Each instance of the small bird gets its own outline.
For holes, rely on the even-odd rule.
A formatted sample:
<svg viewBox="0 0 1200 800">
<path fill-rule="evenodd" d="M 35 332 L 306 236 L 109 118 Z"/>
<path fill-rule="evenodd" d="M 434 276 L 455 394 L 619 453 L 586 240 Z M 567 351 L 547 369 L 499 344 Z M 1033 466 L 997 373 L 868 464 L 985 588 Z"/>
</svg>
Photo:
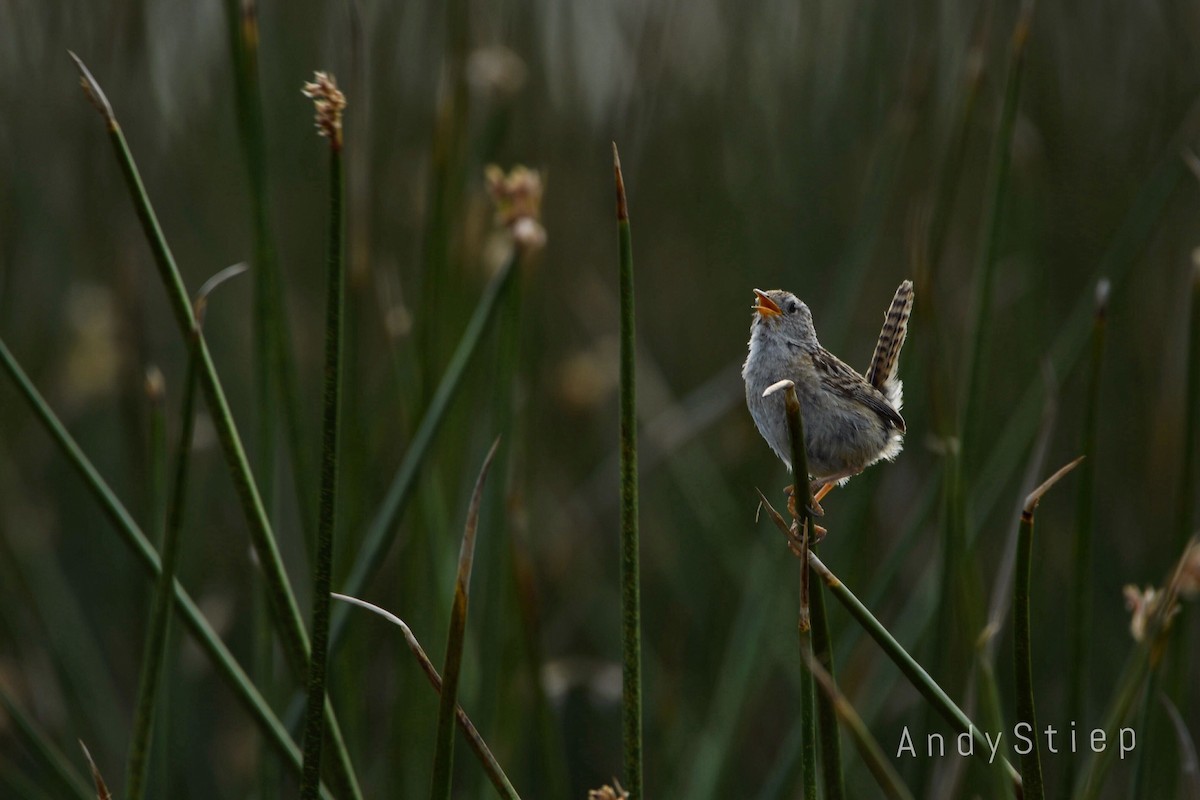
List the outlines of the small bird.
<svg viewBox="0 0 1200 800">
<path fill-rule="evenodd" d="M 901 415 L 902 383 L 897 376 L 898 357 L 905 340 L 914 294 L 912 281 L 900 283 L 888 312 L 865 377 L 820 346 L 809 307 L 794 295 L 783 290 L 755 291 L 748 357 L 742 369 L 748 408 L 761 435 L 791 470 L 790 443 L 782 392 L 763 397 L 765 390 L 782 379 L 793 380 L 801 408 L 808 466 L 814 489 L 824 484 L 842 483 L 881 459 L 891 460 L 901 451 L 906 425 Z"/>
</svg>

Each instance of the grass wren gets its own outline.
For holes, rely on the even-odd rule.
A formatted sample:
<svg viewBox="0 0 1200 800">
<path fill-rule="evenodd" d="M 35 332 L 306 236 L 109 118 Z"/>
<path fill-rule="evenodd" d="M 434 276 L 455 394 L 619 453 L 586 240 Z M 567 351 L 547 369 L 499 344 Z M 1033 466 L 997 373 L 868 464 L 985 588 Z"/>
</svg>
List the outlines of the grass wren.
<svg viewBox="0 0 1200 800">
<path fill-rule="evenodd" d="M 761 435 L 790 469 L 790 444 L 782 392 L 764 398 L 764 389 L 785 378 L 794 382 L 801 409 L 808 466 L 815 486 L 843 482 L 881 459 L 893 459 L 902 449 L 906 425 L 900 413 L 902 402 L 902 383 L 897 376 L 897 361 L 905 339 L 914 296 L 912 282 L 901 282 L 888 311 L 866 375 L 862 375 L 822 347 L 817 338 L 809 306 L 785 290 L 755 291 L 748 356 L 742 370 L 748 408 Z"/>
</svg>

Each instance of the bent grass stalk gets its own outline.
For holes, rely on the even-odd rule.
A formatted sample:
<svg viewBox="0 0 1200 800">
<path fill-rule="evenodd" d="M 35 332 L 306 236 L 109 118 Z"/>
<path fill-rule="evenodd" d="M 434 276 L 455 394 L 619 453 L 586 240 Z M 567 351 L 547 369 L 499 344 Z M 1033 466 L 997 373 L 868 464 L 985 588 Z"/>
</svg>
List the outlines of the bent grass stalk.
<svg viewBox="0 0 1200 800">
<path fill-rule="evenodd" d="M 623 734 L 625 778 L 632 800 L 644 800 L 643 787 L 641 652 L 638 503 L 637 412 L 636 399 L 636 343 L 632 243 L 627 201 L 618 151 L 614 141 L 613 155 L 619 247 L 620 323 L 620 488 L 621 500 L 620 525 L 623 680 Z"/>
<path fill-rule="evenodd" d="M 498 437 L 487 453 L 475 484 L 461 542 L 455 588 L 442 675 L 436 743 L 430 794 L 431 800 L 449 800 L 451 793 L 454 737 L 453 736 L 457 706 L 457 692 L 462 659 L 469 598 L 469 590 L 484 483 L 499 445 Z"/>
<path fill-rule="evenodd" d="M 459 727 L 500 797 L 506 800 L 521 800 L 519 796 L 487 745 L 461 706 L 455 705 L 455 714 Z M 442 678 L 409 627 L 403 620 L 378 606 L 351 596 L 334 592 L 330 597 L 369 610 L 401 628 L 407 645 L 436 692 L 441 693 L 443 684 Z"/>
<path fill-rule="evenodd" d="M 1032 561 L 1032 542 L 1035 510 L 1042 496 L 1056 483 L 1083 461 L 1081 456 L 1060 469 L 1028 495 L 1021 514 L 1018 540 L 1013 601 L 1014 633 L 1014 668 L 1016 679 L 1017 724 L 1025 723 L 1036 733 L 1037 727 L 1033 685 L 1031 637 L 1030 632 L 1030 581 Z M 1045 795 L 1038 738 L 1035 734 L 1028 752 L 1020 755 L 1022 781 L 1026 800 L 1043 800 Z"/>
<path fill-rule="evenodd" d="M 284 653 L 294 676 L 301 681 L 306 679 L 309 656 L 309 641 L 272 530 L 229 405 L 205 339 L 199 339 L 200 383 L 247 522 L 252 544 L 258 557 Z M 132 199 L 181 334 L 186 338 L 196 322 L 180 274 L 113 109 L 99 84 L 77 55 L 70 53 L 80 73 L 85 95 L 104 119 L 116 157 Z M 337 756 L 331 762 L 340 793 L 358 799 L 361 795 L 336 719 L 327 704 L 326 711 L 330 735 L 334 742 Z"/>
</svg>

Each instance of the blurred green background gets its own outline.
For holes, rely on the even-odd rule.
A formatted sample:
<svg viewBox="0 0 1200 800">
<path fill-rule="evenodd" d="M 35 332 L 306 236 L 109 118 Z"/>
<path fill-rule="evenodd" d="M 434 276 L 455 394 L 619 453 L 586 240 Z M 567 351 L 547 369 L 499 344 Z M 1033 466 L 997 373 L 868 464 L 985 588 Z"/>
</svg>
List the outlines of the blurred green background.
<svg viewBox="0 0 1200 800">
<path fill-rule="evenodd" d="M 797 797 L 797 563 L 766 521 L 755 522 L 756 485 L 774 499 L 788 478 L 745 412 L 740 377 L 754 288 L 787 287 L 809 302 L 823 345 L 864 369 L 895 285 L 917 278 L 916 314 L 903 357 L 907 449 L 828 497 L 822 557 L 965 708 L 973 653 L 942 580 L 944 462 L 966 371 L 1015 3 L 671 2 L 295 2 L 258 8 L 268 205 L 297 367 L 309 464 L 316 464 L 323 332 L 326 156 L 299 88 L 315 68 L 333 71 L 347 96 L 349 313 L 342 514 L 334 586 L 345 573 L 504 245 L 483 188 L 484 165 L 523 163 L 543 173 L 548 247 L 505 298 L 431 451 L 385 567 L 362 595 L 403 617 L 440 663 L 468 494 L 487 445 L 505 436 L 480 529 L 461 701 L 524 797 L 578 797 L 621 772 L 617 506 L 617 264 L 610 140 L 621 146 L 637 263 L 647 795 L 660 798 Z M 1113 281 L 1099 398 L 1094 559 L 1083 730 L 1098 726 L 1132 643 L 1120 587 L 1163 582 L 1200 489 L 1179 484 L 1185 438 L 1188 308 L 1200 191 L 1181 154 L 1200 138 L 1200 3 L 1041 3 L 1029 31 L 984 333 L 980 407 L 962 445 L 970 554 L 984 597 L 992 592 L 1026 490 L 1080 452 L 1092 297 L 1101 274 Z M 145 371 L 154 364 L 165 374 L 172 444 L 186 355 L 101 123 L 81 94 L 67 48 L 88 62 L 119 117 L 190 291 L 226 265 L 254 258 L 253 207 L 239 132 L 229 22 L 221 2 L 4 2 L 0 19 L 0 334 L 146 531 L 154 530 Z M 0 386 L 0 684 L 78 767 L 76 739 L 85 739 L 111 786 L 120 788 L 151 586 L 16 392 Z M 437 702 L 396 630 L 358 611 L 331 666 L 334 700 L 367 797 L 420 797 L 427 793 Z M 202 654 L 176 632 L 152 785 L 156 797 L 242 797 L 291 782 Z M 209 424 L 199 421 L 180 577 L 244 665 L 262 656 L 261 594 L 240 509 Z M 316 473 L 298 501 L 284 447 L 265 465 L 253 353 L 253 278 L 243 276 L 214 294 L 205 330 L 257 473 L 270 479 L 272 516 L 305 616 L 309 602 L 302 515 L 315 513 Z M 1041 505 L 1035 542 L 1034 653 L 1040 720 L 1066 727 L 1066 610 L 1078 483 L 1070 478 Z M 837 606 L 831 616 L 842 687 L 890 756 L 901 732 L 949 731 Z M 6 796 L 59 796 L 6 717 L 0 715 L 0 781 Z M 957 759 L 897 762 L 918 796 L 972 796 L 988 784 L 973 772 L 946 789 Z M 1013 710 L 1009 625 L 997 631 L 995 667 L 1009 726 Z M 471 755 L 459 744 L 456 797 L 493 796 Z M 277 658 L 265 693 L 282 714 L 294 690 Z M 1177 736 L 1161 726 L 1150 748 L 1168 773 L 1176 771 Z M 878 792 L 854 754 L 847 755 L 851 797 Z M 1181 664 L 1197 665 L 1197 624 L 1184 613 Z M 1051 788 L 1062 782 L 1068 756 L 1043 757 Z M 1107 796 L 1127 797 L 1129 764 L 1120 763 Z M 1181 704 L 1193 737 L 1200 729 L 1200 705 Z"/>
</svg>

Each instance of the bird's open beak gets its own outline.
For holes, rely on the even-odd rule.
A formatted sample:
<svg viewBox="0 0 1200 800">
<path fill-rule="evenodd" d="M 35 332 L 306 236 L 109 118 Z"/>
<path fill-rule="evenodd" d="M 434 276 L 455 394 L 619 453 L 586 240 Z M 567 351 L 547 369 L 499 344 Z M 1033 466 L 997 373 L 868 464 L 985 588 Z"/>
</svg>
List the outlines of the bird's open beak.
<svg viewBox="0 0 1200 800">
<path fill-rule="evenodd" d="M 753 308 L 761 317 L 766 318 L 783 314 L 782 310 L 767 294 L 758 289 L 754 289 L 757 300 Z"/>
</svg>

